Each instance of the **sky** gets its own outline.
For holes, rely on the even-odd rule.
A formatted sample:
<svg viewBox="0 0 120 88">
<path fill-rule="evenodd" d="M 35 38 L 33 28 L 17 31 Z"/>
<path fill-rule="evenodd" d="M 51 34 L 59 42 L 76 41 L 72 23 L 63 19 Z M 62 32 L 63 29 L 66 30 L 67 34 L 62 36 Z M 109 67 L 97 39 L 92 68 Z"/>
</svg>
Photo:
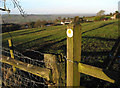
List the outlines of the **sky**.
<svg viewBox="0 0 120 88">
<path fill-rule="evenodd" d="M 27 14 L 95 14 L 101 10 L 105 10 L 105 14 L 109 14 L 111 11 L 112 13 L 115 12 L 117 9 L 118 11 L 118 3 L 120 0 L 18 0 L 19 2 L 19 3 Z M 11 8 L 11 14 L 19 14 L 19 12 L 17 8 L 14 8 L 14 5 L 10 2 L 13 0 L 7 0 L 7 6 L 10 10 Z"/>
</svg>

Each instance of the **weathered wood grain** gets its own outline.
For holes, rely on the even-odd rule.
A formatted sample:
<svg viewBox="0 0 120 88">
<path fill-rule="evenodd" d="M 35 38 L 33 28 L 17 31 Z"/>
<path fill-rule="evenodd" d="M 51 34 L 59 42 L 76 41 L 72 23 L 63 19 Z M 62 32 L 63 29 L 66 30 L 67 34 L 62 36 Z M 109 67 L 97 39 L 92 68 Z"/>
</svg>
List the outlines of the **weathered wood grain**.
<svg viewBox="0 0 120 88">
<path fill-rule="evenodd" d="M 38 67 L 39 66 L 33 66 L 35 65 L 25 63 L 11 58 L 7 59 L 9 58 L 5 56 L 2 56 L 2 59 L 0 61 L 3 63 L 5 63 L 13 66 L 20 69 L 21 70 L 34 74 L 34 75 L 42 77 L 48 80 L 49 82 L 50 78 L 49 76 L 51 73 L 50 69 Z"/>
</svg>

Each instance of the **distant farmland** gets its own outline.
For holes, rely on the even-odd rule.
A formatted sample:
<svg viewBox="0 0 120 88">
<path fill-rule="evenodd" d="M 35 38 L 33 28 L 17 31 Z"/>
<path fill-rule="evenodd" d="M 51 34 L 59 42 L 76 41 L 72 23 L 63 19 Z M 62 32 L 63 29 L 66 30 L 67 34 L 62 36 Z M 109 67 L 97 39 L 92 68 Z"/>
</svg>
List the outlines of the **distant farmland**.
<svg viewBox="0 0 120 88">
<path fill-rule="evenodd" d="M 47 14 L 49 15 L 43 15 L 45 14 L 41 15 L 37 14 L 39 15 L 29 14 L 24 16 L 26 17 L 22 17 L 21 15 L 17 15 L 11 14 L 10 16 L 6 14 L 7 15 L 2 15 L 2 19 L 3 19 L 5 23 L 20 23 L 31 22 L 39 20 L 44 20 L 49 21 L 47 20 L 53 21 L 57 19 L 58 17 L 65 18 L 69 17 L 72 18 L 76 16 L 81 16 L 79 17 L 88 16 L 95 16 L 95 14 L 49 14 L 51 15 Z"/>
<path fill-rule="evenodd" d="M 8 39 L 12 38 L 14 47 L 12 48 L 15 50 L 17 50 L 13 53 L 15 54 L 15 59 L 17 59 L 19 58 L 24 61 L 25 59 L 21 57 L 21 53 L 26 56 L 30 57 L 34 60 L 36 60 L 37 58 L 38 61 L 42 58 L 40 57 L 41 53 L 39 52 L 46 53 L 52 53 L 57 54 L 57 55 L 62 53 L 64 57 L 65 55 L 66 57 L 66 51 L 66 30 L 67 26 L 66 25 L 62 25 L 60 26 L 52 26 L 40 28 L 24 29 L 19 30 L 10 32 L 9 35 L 7 32 L 2 34 L 2 43 L 3 49 L 8 48 Z M 118 21 L 116 20 L 110 20 L 108 21 L 103 21 L 86 23 L 82 23 L 82 50 L 81 61 L 82 63 L 86 63 L 90 65 L 98 67 L 103 68 L 104 64 L 104 60 L 106 59 L 115 43 L 117 38 L 118 38 Z M 94 83 L 94 86 L 99 84 L 96 84 L 100 81 L 96 81 L 96 78 L 92 78 L 86 75 L 82 74 L 81 73 L 81 82 L 84 82 L 80 85 L 89 86 L 85 84 L 87 83 L 93 86 Z M 66 81 L 64 77 L 65 77 L 65 64 L 63 63 L 61 63 L 60 70 L 63 81 L 64 82 Z M 5 51 L 4 50 L 3 55 L 10 56 L 10 54 L 9 53 L 5 53 Z M 82 81 L 82 79 L 85 80 L 89 79 L 89 83 L 88 81 Z M 37 52 L 30 52 L 30 50 L 35 51 Z M 7 51 L 9 52 L 10 51 L 6 49 L 6 51 Z M 32 63 L 31 61 L 29 62 L 29 61 L 27 62 Z M 115 66 L 114 70 L 116 68 Z M 38 52 L 40 53 L 35 53 Z M 15 52 L 17 51 L 17 53 Z"/>
</svg>

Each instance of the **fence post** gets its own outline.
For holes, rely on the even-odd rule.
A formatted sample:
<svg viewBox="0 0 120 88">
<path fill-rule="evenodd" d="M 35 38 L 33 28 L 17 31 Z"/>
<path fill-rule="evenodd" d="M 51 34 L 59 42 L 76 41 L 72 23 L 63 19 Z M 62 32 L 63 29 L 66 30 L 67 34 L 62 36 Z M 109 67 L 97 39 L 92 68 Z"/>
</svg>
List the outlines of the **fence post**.
<svg viewBox="0 0 120 88">
<path fill-rule="evenodd" d="M 80 73 L 78 71 L 78 63 L 76 62 L 80 62 L 81 58 L 81 26 L 79 22 L 80 21 L 76 21 L 76 23 L 74 24 L 70 24 L 67 28 L 67 60 L 68 58 L 67 63 L 67 86 L 80 86 Z"/>
<path fill-rule="evenodd" d="M 59 84 L 59 72 L 57 62 L 57 56 L 52 54 L 44 54 L 44 58 L 45 66 L 53 71 L 52 72 L 50 75 L 51 80 L 50 78 L 50 80 L 54 83 L 55 83 L 55 86 L 58 86 Z"/>
<path fill-rule="evenodd" d="M 11 58 L 15 59 L 14 58 L 13 50 L 12 47 L 13 49 L 12 41 L 13 40 L 9 39 L 8 40 L 10 51 Z"/>
<path fill-rule="evenodd" d="M 8 40 L 10 51 L 11 58 L 13 58 L 14 60 L 13 48 L 12 40 L 10 39 L 8 39 Z M 13 67 L 13 72 L 17 71 L 16 70 L 14 66 Z"/>
</svg>

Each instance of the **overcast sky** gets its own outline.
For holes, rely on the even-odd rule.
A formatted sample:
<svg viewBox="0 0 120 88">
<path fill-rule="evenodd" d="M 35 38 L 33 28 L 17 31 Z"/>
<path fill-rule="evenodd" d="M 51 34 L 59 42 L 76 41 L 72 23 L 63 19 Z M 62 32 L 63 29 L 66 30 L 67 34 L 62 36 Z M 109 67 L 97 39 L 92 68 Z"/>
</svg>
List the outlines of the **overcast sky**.
<svg viewBox="0 0 120 88">
<path fill-rule="evenodd" d="M 24 7 L 25 12 L 29 14 L 77 14 L 75 13 L 80 14 L 85 13 L 85 14 L 87 13 L 92 14 L 90 13 L 94 14 L 101 10 L 105 10 L 107 12 L 105 12 L 106 14 L 112 12 L 116 12 L 114 11 L 118 10 L 118 3 L 120 0 L 18 0 L 20 5 L 22 6 L 23 9 Z M 11 4 L 11 0 L 7 0 L 7 4 L 9 8 L 10 10 L 11 8 L 11 12 L 12 14 L 16 13 L 14 14 L 19 14 L 19 12 L 15 7 L 14 9 L 12 2 Z"/>
</svg>

